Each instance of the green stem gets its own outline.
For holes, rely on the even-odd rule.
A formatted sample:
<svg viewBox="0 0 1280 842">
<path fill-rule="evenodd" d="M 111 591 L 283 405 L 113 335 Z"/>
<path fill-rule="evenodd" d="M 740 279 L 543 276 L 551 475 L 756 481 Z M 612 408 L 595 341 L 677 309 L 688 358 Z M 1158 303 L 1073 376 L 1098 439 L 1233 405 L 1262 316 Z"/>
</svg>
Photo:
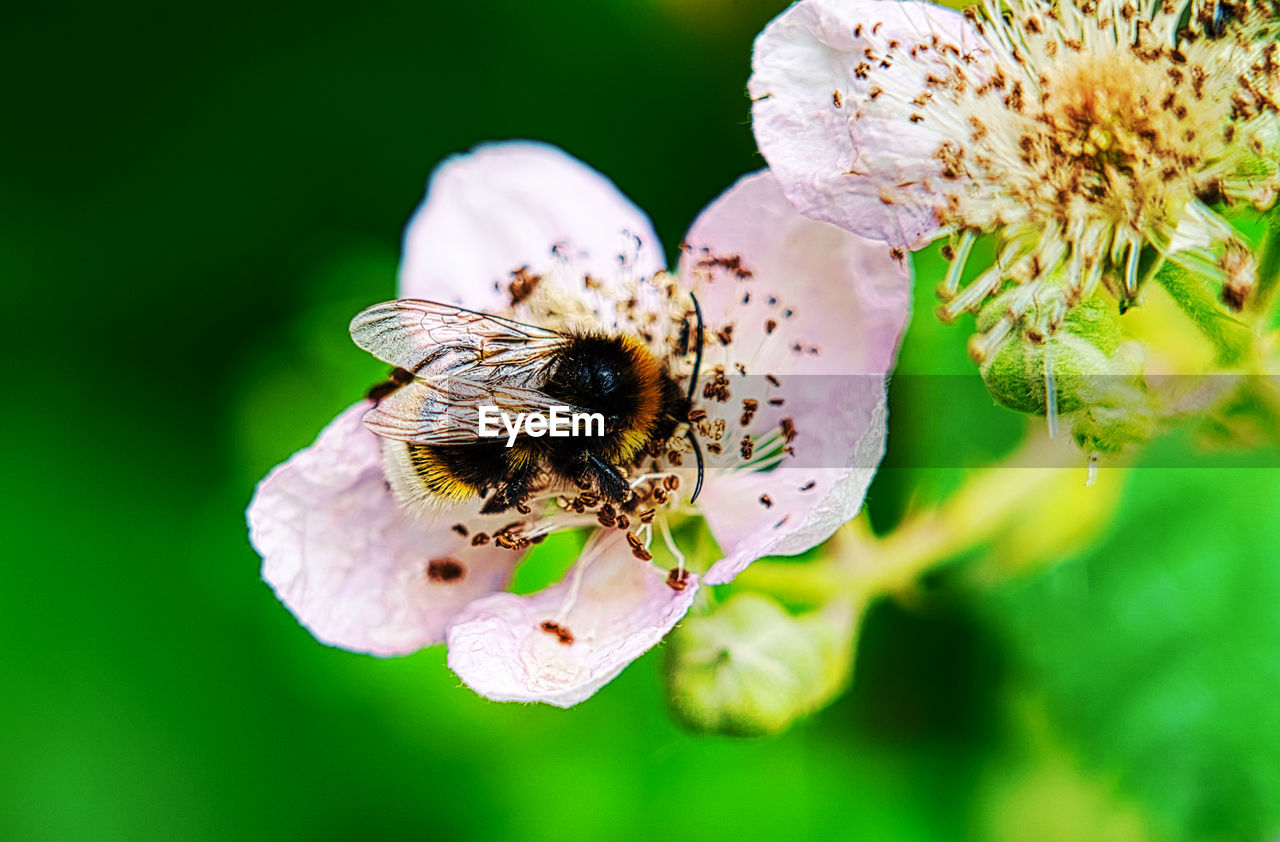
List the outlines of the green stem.
<svg viewBox="0 0 1280 842">
<path fill-rule="evenodd" d="M 900 593 L 910 590 L 922 575 L 938 565 L 992 540 L 1019 518 L 1027 516 L 1046 499 L 1083 489 L 1087 472 L 1079 464 L 1080 452 L 1061 441 L 1052 443 L 1033 435 L 1033 439 L 1003 464 L 977 472 L 939 507 L 914 514 L 883 539 L 873 537 L 863 517 L 854 521 L 835 535 L 829 559 L 806 564 L 758 561 L 736 578 L 738 585 L 798 601 L 819 602 L 842 597 L 864 599 L 887 593 Z M 1068 507 L 1053 514 L 1058 518 L 1095 519 L 1097 514 L 1088 506 Z M 1045 467 L 1061 464 L 1064 452 L 1076 461 L 1076 467 Z M 1098 488 L 1085 493 L 1103 493 Z"/>
</svg>

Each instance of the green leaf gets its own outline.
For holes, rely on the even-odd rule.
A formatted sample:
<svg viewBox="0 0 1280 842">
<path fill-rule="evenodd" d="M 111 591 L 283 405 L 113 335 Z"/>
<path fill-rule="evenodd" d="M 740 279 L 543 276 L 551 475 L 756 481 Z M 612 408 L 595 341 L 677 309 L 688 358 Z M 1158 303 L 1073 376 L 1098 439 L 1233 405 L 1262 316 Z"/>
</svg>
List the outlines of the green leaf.
<svg viewBox="0 0 1280 842">
<path fill-rule="evenodd" d="M 1270 309 L 1276 288 L 1280 285 L 1280 201 L 1261 217 L 1266 231 L 1259 253 L 1258 276 L 1258 284 L 1253 306 L 1263 310 Z"/>
<path fill-rule="evenodd" d="M 1280 648 L 1280 517 L 1280 472 L 1252 469 L 1139 468 L 1118 508 L 1121 515 L 1109 539 L 1084 556 L 997 590 L 990 605 L 993 624 L 1005 631 L 1031 690 L 1047 696 L 1051 713 L 1085 763 L 1112 778 L 1147 808 L 1161 839 L 1256 839 L 1273 837 L 1280 825 Z"/>
<path fill-rule="evenodd" d="M 1155 278 L 1166 290 L 1184 313 L 1191 318 L 1204 335 L 1212 342 L 1217 350 L 1218 364 L 1225 366 L 1239 365 L 1252 346 L 1253 336 L 1249 327 L 1226 312 L 1207 279 L 1171 262 L 1166 262 L 1156 274 Z"/>
</svg>

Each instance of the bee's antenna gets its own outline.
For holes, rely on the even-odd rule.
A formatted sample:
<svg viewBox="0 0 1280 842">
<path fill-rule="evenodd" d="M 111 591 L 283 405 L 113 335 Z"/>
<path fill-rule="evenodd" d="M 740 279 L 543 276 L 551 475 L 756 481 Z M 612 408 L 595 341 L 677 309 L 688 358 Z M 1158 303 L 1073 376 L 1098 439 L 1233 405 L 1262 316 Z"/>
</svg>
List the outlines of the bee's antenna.
<svg viewBox="0 0 1280 842">
<path fill-rule="evenodd" d="M 690 297 L 693 303 L 697 320 L 697 341 L 694 366 L 688 392 L 688 400 L 692 402 L 696 389 L 697 379 L 699 375 L 703 354 L 703 319 L 699 303 L 696 297 L 690 292 Z"/>
<path fill-rule="evenodd" d="M 698 475 L 694 491 L 690 498 L 689 503 L 695 502 L 700 492 L 703 483 L 704 471 L 704 466 L 703 457 L 700 446 L 694 433 L 691 426 L 686 435 L 693 446 L 698 470 Z"/>
<path fill-rule="evenodd" d="M 691 405 L 696 389 L 703 353 L 703 318 L 697 297 L 690 293 L 697 319 L 697 341 L 694 365 L 688 393 L 688 400 Z M 689 502 L 693 503 L 697 498 L 703 485 L 704 471 L 704 458 L 691 424 L 686 433 L 688 439 L 693 447 L 696 459 L 698 471 L 697 481 Z"/>
</svg>

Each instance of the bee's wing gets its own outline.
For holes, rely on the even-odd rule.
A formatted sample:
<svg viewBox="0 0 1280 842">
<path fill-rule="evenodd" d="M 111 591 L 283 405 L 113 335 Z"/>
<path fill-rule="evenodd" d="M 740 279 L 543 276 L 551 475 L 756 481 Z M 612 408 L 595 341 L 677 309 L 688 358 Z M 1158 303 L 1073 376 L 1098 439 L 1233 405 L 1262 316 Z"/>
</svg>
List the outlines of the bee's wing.
<svg viewBox="0 0 1280 842">
<path fill-rule="evenodd" d="M 555 400 L 535 388 L 508 383 L 478 381 L 472 377 L 435 376 L 410 382 L 380 402 L 364 415 L 364 424 L 380 437 L 420 444 L 441 445 L 471 443 L 483 438 L 479 433 L 480 407 L 491 406 L 515 419 L 518 414 L 534 412 L 549 416 L 552 405 L 570 412 L 587 412 L 587 410 Z M 508 433 L 499 417 L 491 412 L 488 416 L 488 428 L 504 438 Z"/>
<path fill-rule="evenodd" d="M 570 412 L 587 412 L 580 407 L 569 406 L 542 393 L 547 361 L 562 347 L 566 337 L 553 331 L 434 302 L 406 298 L 373 306 L 353 318 L 350 330 L 355 343 L 384 361 L 414 373 L 416 379 L 390 395 L 365 415 L 364 423 L 381 437 L 423 444 L 460 444 L 479 440 L 480 409 L 489 405 L 513 418 L 520 413 L 549 413 L 552 405 Z M 491 413 L 488 428 L 502 430 L 501 421 Z"/>
<path fill-rule="evenodd" d="M 528 371 L 560 347 L 565 337 L 554 331 L 439 303 L 413 299 L 401 299 L 376 305 L 361 312 L 351 321 L 350 334 L 357 345 L 387 363 L 405 369 L 422 378 L 438 375 L 469 375 L 484 380 L 517 377 L 523 371 Z M 488 369 L 486 373 L 473 372 L 476 366 Z"/>
</svg>

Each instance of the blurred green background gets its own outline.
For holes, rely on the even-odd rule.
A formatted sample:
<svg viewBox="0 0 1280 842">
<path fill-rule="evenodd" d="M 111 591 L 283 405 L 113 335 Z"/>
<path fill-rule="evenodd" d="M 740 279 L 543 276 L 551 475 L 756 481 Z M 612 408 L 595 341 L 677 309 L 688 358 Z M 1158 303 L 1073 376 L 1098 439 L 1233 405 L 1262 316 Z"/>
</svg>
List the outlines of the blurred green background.
<svg viewBox="0 0 1280 842">
<path fill-rule="evenodd" d="M 557 144 L 602 170 L 649 213 L 670 250 L 701 207 L 742 173 L 758 168 L 744 89 L 753 34 L 785 4 L 763 0 L 373 3 L 27 6 L 8 9 L 0 59 L 7 85 L 0 220 L 0 264 L 12 295 L 4 335 L 11 410 L 0 414 L 6 532 L 0 607 L 1 838 L 8 840 L 437 838 L 682 839 L 1267 839 L 1280 827 L 1280 472 L 1206 467 L 1136 470 L 1099 539 L 1056 565 L 990 579 L 990 556 L 944 568 L 910 602 L 876 604 L 865 619 L 852 691 L 784 736 L 754 741 L 683 733 L 666 715 L 656 651 L 574 711 L 488 703 L 457 684 L 439 649 L 385 661 L 319 646 L 261 583 L 242 517 L 256 480 L 302 445 L 382 371 L 348 342 L 349 315 L 393 292 L 400 233 L 435 162 L 485 139 L 533 137 Z M 869 497 L 873 520 L 890 525 L 912 500 L 931 499 L 1018 441 L 1023 421 L 991 404 L 964 356 L 965 329 L 933 322 L 929 280 L 922 281 L 902 371 L 970 376 L 942 402 L 919 377 L 894 390 L 890 456 Z"/>
</svg>

